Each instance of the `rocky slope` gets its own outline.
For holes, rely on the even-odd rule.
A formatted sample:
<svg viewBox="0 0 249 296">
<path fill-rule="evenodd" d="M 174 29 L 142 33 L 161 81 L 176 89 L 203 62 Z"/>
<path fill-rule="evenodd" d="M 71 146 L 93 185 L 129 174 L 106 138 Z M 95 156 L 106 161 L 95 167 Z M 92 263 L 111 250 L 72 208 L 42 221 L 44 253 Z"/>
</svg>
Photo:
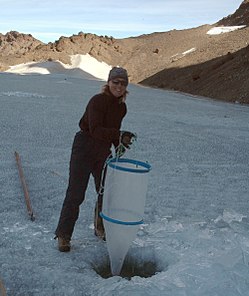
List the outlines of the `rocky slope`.
<svg viewBox="0 0 249 296">
<path fill-rule="evenodd" d="M 249 0 L 244 0 L 240 6 L 236 11 L 235 13 L 226 17 L 225 17 L 217 23 L 218 25 L 229 26 L 244 25 L 248 25 L 249 23 Z"/>
<path fill-rule="evenodd" d="M 224 18 L 212 26 L 238 26 L 245 25 L 243 29 L 219 35 L 206 35 L 206 41 L 202 35 L 198 46 L 195 40 L 195 36 L 192 36 L 193 45 L 197 50 L 168 65 L 161 71 L 140 82 L 146 85 L 176 90 L 196 95 L 199 95 L 232 102 L 249 103 L 249 27 L 249 0 L 244 0 L 235 13 Z"/>
<path fill-rule="evenodd" d="M 176 90 L 196 95 L 198 95 L 234 102 L 249 103 L 249 47 L 247 43 L 249 35 L 249 27 L 242 30 L 211 37 L 207 46 L 199 47 L 196 51 L 185 56 L 180 60 L 173 63 L 161 71 L 149 77 L 141 82 L 142 84 L 157 87 Z"/>
<path fill-rule="evenodd" d="M 137 37 L 118 39 L 106 36 L 98 36 L 94 34 L 79 33 L 70 37 L 62 37 L 53 43 L 44 44 L 30 35 L 21 34 L 17 32 L 10 32 L 5 35 L 0 34 L 0 70 L 6 70 L 8 66 L 31 61 L 58 60 L 70 64 L 70 55 L 87 53 L 99 60 L 111 65 L 119 65 L 127 68 L 131 82 L 156 87 L 175 90 L 192 94 L 233 102 L 249 103 L 249 27 L 249 0 L 245 0 L 233 14 L 224 18 L 215 24 L 211 25 L 206 25 L 196 28 L 184 30 L 173 30 L 168 32 L 148 34 Z M 206 33 L 214 26 L 236 26 L 245 24 L 244 28 L 232 32 L 216 35 L 210 35 Z"/>
</svg>

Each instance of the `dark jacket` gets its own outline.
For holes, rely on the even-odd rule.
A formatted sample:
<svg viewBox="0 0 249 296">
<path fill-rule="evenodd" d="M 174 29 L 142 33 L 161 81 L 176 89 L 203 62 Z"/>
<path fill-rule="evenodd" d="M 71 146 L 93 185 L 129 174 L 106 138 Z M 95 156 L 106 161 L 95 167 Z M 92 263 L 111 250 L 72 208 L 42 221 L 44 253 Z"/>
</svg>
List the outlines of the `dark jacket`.
<svg viewBox="0 0 249 296">
<path fill-rule="evenodd" d="M 81 130 L 87 133 L 94 140 L 95 144 L 100 145 L 98 149 L 108 149 L 108 151 L 113 143 L 115 147 L 119 144 L 120 130 L 122 120 L 126 114 L 127 110 L 125 102 L 120 102 L 120 99 L 113 96 L 102 93 L 96 95 L 91 98 L 86 108 L 85 112 L 80 120 L 79 125 Z"/>
</svg>

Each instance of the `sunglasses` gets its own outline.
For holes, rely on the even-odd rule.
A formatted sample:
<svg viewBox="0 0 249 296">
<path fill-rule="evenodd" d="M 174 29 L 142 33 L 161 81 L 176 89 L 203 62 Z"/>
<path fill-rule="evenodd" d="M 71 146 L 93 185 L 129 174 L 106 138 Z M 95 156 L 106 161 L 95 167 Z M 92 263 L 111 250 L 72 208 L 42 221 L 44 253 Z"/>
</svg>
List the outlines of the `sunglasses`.
<svg viewBox="0 0 249 296">
<path fill-rule="evenodd" d="M 129 84 L 125 81 L 121 80 L 111 80 L 113 84 L 118 85 L 120 84 L 122 86 L 126 86 Z"/>
</svg>

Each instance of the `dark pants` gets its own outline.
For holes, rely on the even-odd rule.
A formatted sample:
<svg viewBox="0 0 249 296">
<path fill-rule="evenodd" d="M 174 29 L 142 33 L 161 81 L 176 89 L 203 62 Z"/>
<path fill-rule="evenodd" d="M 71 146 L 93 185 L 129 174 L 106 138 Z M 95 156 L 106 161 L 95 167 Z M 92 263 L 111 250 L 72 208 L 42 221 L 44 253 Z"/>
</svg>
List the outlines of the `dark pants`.
<svg viewBox="0 0 249 296">
<path fill-rule="evenodd" d="M 56 236 L 63 237 L 67 239 L 71 239 L 75 224 L 78 218 L 80 205 L 81 205 L 85 198 L 85 194 L 91 173 L 94 178 L 96 191 L 99 192 L 103 168 L 110 151 L 109 147 L 103 147 L 87 134 L 83 132 L 78 132 L 75 136 L 73 144 L 70 162 L 69 181 L 65 199 L 63 204 L 57 228 L 55 232 Z M 100 193 L 97 201 L 99 213 L 101 211 L 102 203 L 102 196 L 103 192 Z M 100 221 L 102 224 L 102 219 Z"/>
</svg>

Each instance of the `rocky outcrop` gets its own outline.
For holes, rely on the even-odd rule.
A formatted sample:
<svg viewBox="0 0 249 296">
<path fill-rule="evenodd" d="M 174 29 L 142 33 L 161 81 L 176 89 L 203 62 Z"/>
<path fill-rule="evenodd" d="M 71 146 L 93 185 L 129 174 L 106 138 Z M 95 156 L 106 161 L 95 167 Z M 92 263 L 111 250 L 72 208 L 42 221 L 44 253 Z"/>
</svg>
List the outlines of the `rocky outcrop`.
<svg viewBox="0 0 249 296">
<path fill-rule="evenodd" d="M 33 51 L 39 45 L 43 44 L 42 42 L 36 39 L 30 34 L 24 34 L 14 31 L 10 31 L 4 35 L 0 33 L 0 52 L 1 56 L 6 56 L 15 54 L 16 55 L 22 55 L 25 53 Z"/>
<path fill-rule="evenodd" d="M 249 0 L 244 0 L 237 10 L 236 9 L 235 13 L 224 18 L 217 23 L 217 25 L 230 26 L 236 26 L 245 25 L 249 25 Z"/>
</svg>

